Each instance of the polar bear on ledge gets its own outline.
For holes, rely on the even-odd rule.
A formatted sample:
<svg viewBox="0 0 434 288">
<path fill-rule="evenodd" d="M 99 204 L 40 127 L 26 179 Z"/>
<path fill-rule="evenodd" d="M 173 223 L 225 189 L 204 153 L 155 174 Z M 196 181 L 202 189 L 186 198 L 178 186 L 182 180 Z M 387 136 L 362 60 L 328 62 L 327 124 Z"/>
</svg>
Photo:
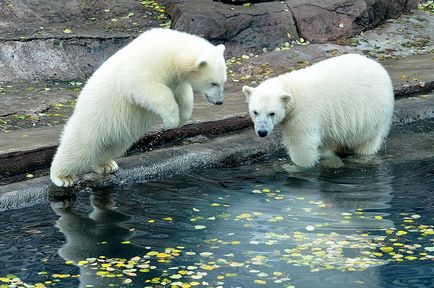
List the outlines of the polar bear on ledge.
<svg viewBox="0 0 434 288">
<path fill-rule="evenodd" d="M 193 107 L 193 91 L 200 92 L 209 103 L 219 105 L 223 103 L 223 88 L 227 78 L 223 45 L 214 46 L 204 39 L 185 33 L 167 29 L 153 29 L 145 32 L 111 57 L 91 76 L 78 98 L 75 110 L 65 126 L 59 147 L 51 165 L 50 178 L 55 185 L 66 187 L 75 184 L 77 174 L 86 172 L 92 169 L 98 173 L 114 173 L 119 167 L 113 159 L 120 156 L 135 142 L 145 135 L 150 127 L 162 120 L 166 129 L 177 128 L 191 116 Z"/>
<path fill-rule="evenodd" d="M 298 166 L 305 168 L 313 167 L 321 158 L 335 157 L 335 152 L 348 148 L 357 154 L 364 155 L 374 154 L 379 150 L 389 131 L 391 125 L 394 103 L 394 94 L 391 80 L 385 69 L 378 63 L 363 56 L 354 54 L 349 54 L 324 60 L 307 68 L 282 75 L 265 81 L 255 88 L 244 86 L 242 90 L 249 104 L 249 111 L 258 136 L 264 137 L 270 134 L 274 126 L 280 124 L 283 134 L 283 142 L 287 148 L 292 161 Z"/>
</svg>

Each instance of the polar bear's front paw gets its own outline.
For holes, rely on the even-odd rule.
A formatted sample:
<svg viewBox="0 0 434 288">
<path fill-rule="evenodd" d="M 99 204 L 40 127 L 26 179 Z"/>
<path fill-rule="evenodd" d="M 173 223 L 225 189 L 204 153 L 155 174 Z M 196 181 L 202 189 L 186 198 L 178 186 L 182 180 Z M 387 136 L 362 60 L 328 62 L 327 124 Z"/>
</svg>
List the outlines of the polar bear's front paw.
<svg viewBox="0 0 434 288">
<path fill-rule="evenodd" d="M 187 114 L 189 113 L 180 113 L 180 121 L 178 127 L 179 128 L 183 126 L 191 117 L 191 113 Z"/>
<path fill-rule="evenodd" d="M 282 169 L 286 171 L 286 172 L 290 174 L 304 172 L 304 170 L 298 166 L 294 165 L 296 164 L 291 164 L 287 163 L 282 165 Z"/>
<path fill-rule="evenodd" d="M 179 114 L 181 122 L 185 122 L 191 118 L 192 114 L 192 109 L 186 109 L 184 110 L 180 110 L 180 113 Z"/>
<path fill-rule="evenodd" d="M 180 123 L 179 115 L 178 117 L 172 116 L 171 116 L 166 119 L 164 119 L 163 124 L 164 122 L 164 127 L 167 129 L 174 129 L 179 127 Z"/>
<path fill-rule="evenodd" d="M 60 187 L 70 187 L 74 185 L 77 179 L 76 176 L 72 175 L 64 176 L 63 177 L 55 176 L 51 175 L 50 177 L 52 182 L 57 186 Z"/>
<path fill-rule="evenodd" d="M 344 164 L 341 158 L 337 156 L 328 156 L 330 157 L 326 157 L 321 160 L 320 165 L 327 168 L 340 168 L 344 166 Z"/>
<path fill-rule="evenodd" d="M 108 162 L 99 164 L 94 167 L 95 172 L 99 174 L 109 174 L 114 173 L 118 170 L 118 166 L 116 162 L 113 160 L 109 161 Z"/>
</svg>

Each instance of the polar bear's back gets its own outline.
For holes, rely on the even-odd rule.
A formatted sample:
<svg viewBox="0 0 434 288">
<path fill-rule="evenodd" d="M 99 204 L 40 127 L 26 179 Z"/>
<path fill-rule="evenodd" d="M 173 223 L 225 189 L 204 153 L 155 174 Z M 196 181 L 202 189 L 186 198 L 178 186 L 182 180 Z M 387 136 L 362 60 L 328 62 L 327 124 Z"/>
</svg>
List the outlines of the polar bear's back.
<svg viewBox="0 0 434 288">
<path fill-rule="evenodd" d="M 212 49 L 213 45 L 206 40 L 197 36 L 183 32 L 168 29 L 154 28 L 143 33 L 113 55 L 94 73 L 93 78 L 102 78 L 107 79 L 114 76 L 118 79 L 122 79 L 122 83 L 128 82 L 128 84 L 135 83 L 140 79 L 147 78 L 152 80 L 164 78 L 164 76 L 173 70 L 181 68 L 183 64 L 190 65 L 189 61 L 196 58 L 201 54 Z M 106 66 L 118 68 L 115 70 L 106 68 Z M 113 75 L 108 75 L 107 72 L 115 72 Z"/>
<path fill-rule="evenodd" d="M 304 98 L 314 99 L 318 102 L 325 98 L 328 101 L 336 101 L 340 102 L 346 99 L 354 100 L 354 98 L 368 99 L 373 99 L 384 98 L 374 92 L 378 89 L 383 90 L 383 88 L 391 89 L 392 85 L 391 80 L 386 70 L 379 63 L 364 56 L 353 54 L 347 54 L 341 56 L 327 59 L 304 69 L 287 74 L 291 87 L 298 89 L 305 94 Z M 394 95 L 388 94 L 389 98 Z M 315 85 L 315 89 L 311 88 Z"/>
<path fill-rule="evenodd" d="M 198 55 L 212 49 L 213 45 L 206 40 L 197 36 L 183 32 L 169 29 L 154 28 L 143 33 L 122 49 L 117 52 L 112 58 L 118 59 L 123 62 L 130 62 L 127 64 L 138 65 L 142 65 L 153 69 L 148 69 L 154 73 L 158 73 L 158 66 L 161 61 L 167 62 L 174 61 L 178 65 L 190 58 L 197 58 Z"/>
<path fill-rule="evenodd" d="M 380 130 L 389 128 L 393 111 L 394 99 L 392 82 L 387 72 L 379 63 L 361 55 L 350 54 L 328 59 L 301 70 L 287 74 L 283 78 L 289 89 L 293 91 L 297 105 L 299 122 L 309 120 L 310 125 L 320 126 L 323 141 L 335 141 L 337 145 L 348 146 L 357 145 L 381 132 L 388 133 Z"/>
</svg>

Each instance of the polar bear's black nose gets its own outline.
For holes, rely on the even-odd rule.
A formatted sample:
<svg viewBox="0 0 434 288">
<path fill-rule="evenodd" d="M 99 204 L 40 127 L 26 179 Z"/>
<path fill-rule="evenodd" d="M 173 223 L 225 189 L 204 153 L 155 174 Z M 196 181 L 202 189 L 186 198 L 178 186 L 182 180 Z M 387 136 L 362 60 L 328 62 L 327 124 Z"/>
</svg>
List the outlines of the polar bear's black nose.
<svg viewBox="0 0 434 288">
<path fill-rule="evenodd" d="M 215 105 L 222 105 L 223 103 L 223 101 L 219 101 L 215 102 Z"/>
<path fill-rule="evenodd" d="M 263 137 L 267 136 L 268 132 L 269 131 L 263 130 L 258 130 L 257 133 L 260 137 Z"/>
</svg>

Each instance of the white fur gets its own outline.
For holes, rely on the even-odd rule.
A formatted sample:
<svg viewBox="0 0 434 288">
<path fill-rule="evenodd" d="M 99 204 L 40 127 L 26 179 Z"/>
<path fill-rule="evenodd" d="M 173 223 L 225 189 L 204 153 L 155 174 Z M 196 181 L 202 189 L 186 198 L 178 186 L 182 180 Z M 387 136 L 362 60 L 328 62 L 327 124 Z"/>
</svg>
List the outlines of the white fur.
<svg viewBox="0 0 434 288">
<path fill-rule="evenodd" d="M 249 103 L 249 111 L 254 122 L 256 132 L 263 137 L 270 134 L 274 126 L 280 124 L 282 129 L 285 144 L 292 160 L 296 165 L 306 168 L 314 166 L 319 160 L 321 156 L 326 157 L 333 156 L 335 152 L 344 148 L 349 149 L 360 155 L 375 154 L 380 148 L 389 131 L 393 114 L 394 96 L 391 79 L 385 69 L 378 63 L 363 56 L 354 54 L 349 54 L 322 61 L 307 68 L 282 75 L 265 81 L 256 88 L 244 86 L 243 91 Z M 272 117 L 269 113 L 276 113 Z"/>
<path fill-rule="evenodd" d="M 178 127 L 190 117 L 193 109 L 193 91 L 200 92 L 211 104 L 223 104 L 223 87 L 226 80 L 226 67 L 223 54 L 224 45 L 214 46 L 204 39 L 186 33 L 165 29 L 152 29 L 144 33 L 111 57 L 92 75 L 79 96 L 75 110 L 65 127 L 60 145 L 52 163 L 50 175 L 52 181 L 55 185 L 64 187 L 73 185 L 78 174 L 92 169 L 99 173 L 113 173 L 119 168 L 113 158 L 121 156 L 132 144 L 141 138 L 150 127 L 162 120 L 167 129 Z"/>
</svg>

